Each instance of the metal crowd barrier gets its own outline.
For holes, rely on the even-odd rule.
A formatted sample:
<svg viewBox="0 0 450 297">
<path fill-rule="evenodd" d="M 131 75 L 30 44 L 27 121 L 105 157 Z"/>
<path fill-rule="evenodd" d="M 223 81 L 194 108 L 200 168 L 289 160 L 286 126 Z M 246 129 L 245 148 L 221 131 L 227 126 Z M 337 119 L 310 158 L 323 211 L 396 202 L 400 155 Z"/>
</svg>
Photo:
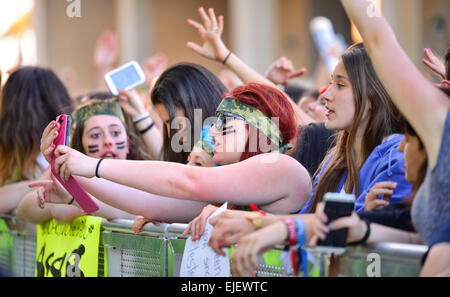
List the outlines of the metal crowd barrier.
<svg viewBox="0 0 450 297">
<path fill-rule="evenodd" d="M 124 220 L 117 220 L 111 221 L 103 220 L 99 252 L 99 265 L 98 276 L 105 276 L 105 268 L 107 264 L 109 277 L 177 277 L 180 273 L 180 269 L 186 238 L 181 235 L 186 225 L 182 224 L 147 224 L 139 235 L 132 234 L 132 221 Z M 317 251 L 313 249 L 309 250 L 314 256 L 321 269 L 316 276 L 374 276 L 370 274 L 379 273 L 375 276 L 389 277 L 396 276 L 418 276 L 420 272 L 420 265 L 421 259 L 426 250 L 426 246 L 392 243 L 381 243 L 375 245 L 352 247 L 348 247 L 343 254 L 331 257 L 330 252 Z M 1 215 L 8 225 L 10 234 L 0 234 L 4 240 L 13 240 L 13 251 L 4 248 L 5 245 L 0 244 L 0 269 L 13 276 L 34 277 L 36 254 L 36 227 L 14 217 Z M 260 263 L 256 276 L 286 276 L 281 266 L 267 264 L 261 256 Z M 373 270 L 374 261 L 379 261 L 379 267 Z"/>
</svg>

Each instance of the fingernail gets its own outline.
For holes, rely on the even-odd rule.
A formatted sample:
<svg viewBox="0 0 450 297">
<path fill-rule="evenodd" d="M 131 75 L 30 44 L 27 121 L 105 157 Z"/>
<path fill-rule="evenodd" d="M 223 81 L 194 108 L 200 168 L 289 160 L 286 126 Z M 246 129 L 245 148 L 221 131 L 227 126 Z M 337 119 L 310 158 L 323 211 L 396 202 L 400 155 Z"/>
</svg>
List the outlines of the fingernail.
<svg viewBox="0 0 450 297">
<path fill-rule="evenodd" d="M 223 247 L 223 244 L 220 240 L 218 243 L 218 247 L 221 248 Z"/>
</svg>

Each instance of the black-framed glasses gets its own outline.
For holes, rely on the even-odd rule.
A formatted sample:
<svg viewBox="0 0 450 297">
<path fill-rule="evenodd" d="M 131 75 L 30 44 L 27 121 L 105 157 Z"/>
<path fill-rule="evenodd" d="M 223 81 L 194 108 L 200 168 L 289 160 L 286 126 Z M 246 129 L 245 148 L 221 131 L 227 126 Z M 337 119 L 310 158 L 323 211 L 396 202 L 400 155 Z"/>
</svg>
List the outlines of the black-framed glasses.
<svg viewBox="0 0 450 297">
<path fill-rule="evenodd" d="M 217 130 L 222 130 L 227 117 L 232 117 L 238 119 L 243 120 L 245 119 L 241 116 L 233 113 L 227 112 L 221 112 L 217 117 L 216 125 L 215 125 Z"/>
</svg>

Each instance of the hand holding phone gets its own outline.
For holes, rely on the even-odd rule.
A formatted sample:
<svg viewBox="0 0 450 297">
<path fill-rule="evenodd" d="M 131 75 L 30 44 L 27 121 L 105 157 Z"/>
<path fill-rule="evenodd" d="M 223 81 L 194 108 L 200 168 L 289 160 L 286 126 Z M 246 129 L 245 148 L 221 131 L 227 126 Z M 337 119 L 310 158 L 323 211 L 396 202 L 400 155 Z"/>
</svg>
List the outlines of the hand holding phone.
<svg viewBox="0 0 450 297">
<path fill-rule="evenodd" d="M 119 95 L 119 90 L 128 90 L 133 88 L 145 82 L 145 75 L 142 69 L 136 61 L 132 61 L 118 68 L 107 73 L 104 78 L 106 84 L 110 90 L 112 94 L 116 96 Z"/>
<path fill-rule="evenodd" d="M 328 218 L 328 224 L 335 220 L 342 217 L 352 216 L 351 215 L 354 209 L 355 196 L 353 194 L 337 193 L 326 193 L 324 198 L 325 204 L 324 211 Z M 325 240 L 319 240 L 318 246 L 337 247 L 345 247 L 346 243 L 348 228 L 338 230 L 330 231 Z"/>
<path fill-rule="evenodd" d="M 71 175 L 67 182 L 64 182 L 60 177 L 54 170 L 54 166 L 56 158 L 53 151 L 52 153 L 51 158 L 51 170 L 53 175 L 77 202 L 80 206 L 87 214 L 91 214 L 99 209 L 98 205 L 94 202 L 90 196 L 85 192 L 75 179 Z M 57 117 L 56 120 L 60 125 L 58 136 L 54 140 L 55 149 L 60 145 L 64 145 L 68 146 L 69 142 L 69 138 L 71 117 L 64 114 Z"/>
</svg>

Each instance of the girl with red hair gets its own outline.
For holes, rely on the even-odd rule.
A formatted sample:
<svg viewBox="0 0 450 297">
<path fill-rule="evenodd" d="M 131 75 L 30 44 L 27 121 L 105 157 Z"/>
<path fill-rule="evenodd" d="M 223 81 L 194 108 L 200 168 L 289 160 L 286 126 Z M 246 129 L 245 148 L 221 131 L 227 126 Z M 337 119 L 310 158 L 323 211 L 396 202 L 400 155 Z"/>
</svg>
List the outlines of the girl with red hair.
<svg viewBox="0 0 450 297">
<path fill-rule="evenodd" d="M 55 164 L 56 171 L 65 181 L 73 174 L 84 188 L 86 178 L 101 177 L 104 183 L 103 191 L 109 195 L 96 193 L 95 197 L 106 203 L 125 210 L 132 205 L 136 208 L 150 207 L 147 203 L 153 199 L 163 200 L 168 199 L 157 195 L 175 198 L 168 204 L 166 216 L 183 223 L 189 221 L 195 216 L 182 215 L 186 212 L 186 207 L 177 207 L 182 200 L 196 200 L 189 202 L 228 203 L 239 206 L 246 206 L 256 204 L 266 211 L 273 213 L 286 214 L 298 211 L 306 201 L 311 190 L 311 179 L 306 169 L 294 159 L 284 153 L 295 143 L 297 131 L 293 109 L 284 94 L 277 89 L 260 83 L 248 83 L 225 94 L 216 112 L 217 119 L 210 133 L 215 139 L 214 163 L 225 166 L 208 168 L 189 166 L 173 162 L 116 160 L 91 158 L 66 146 L 58 146 L 55 151 L 57 158 Z M 50 157 L 48 153 L 59 128 L 58 123 L 54 128 L 51 123 L 45 131 L 42 138 L 42 150 L 46 158 Z M 40 199 L 52 202 L 51 195 L 53 191 L 46 189 Z"/>
</svg>

